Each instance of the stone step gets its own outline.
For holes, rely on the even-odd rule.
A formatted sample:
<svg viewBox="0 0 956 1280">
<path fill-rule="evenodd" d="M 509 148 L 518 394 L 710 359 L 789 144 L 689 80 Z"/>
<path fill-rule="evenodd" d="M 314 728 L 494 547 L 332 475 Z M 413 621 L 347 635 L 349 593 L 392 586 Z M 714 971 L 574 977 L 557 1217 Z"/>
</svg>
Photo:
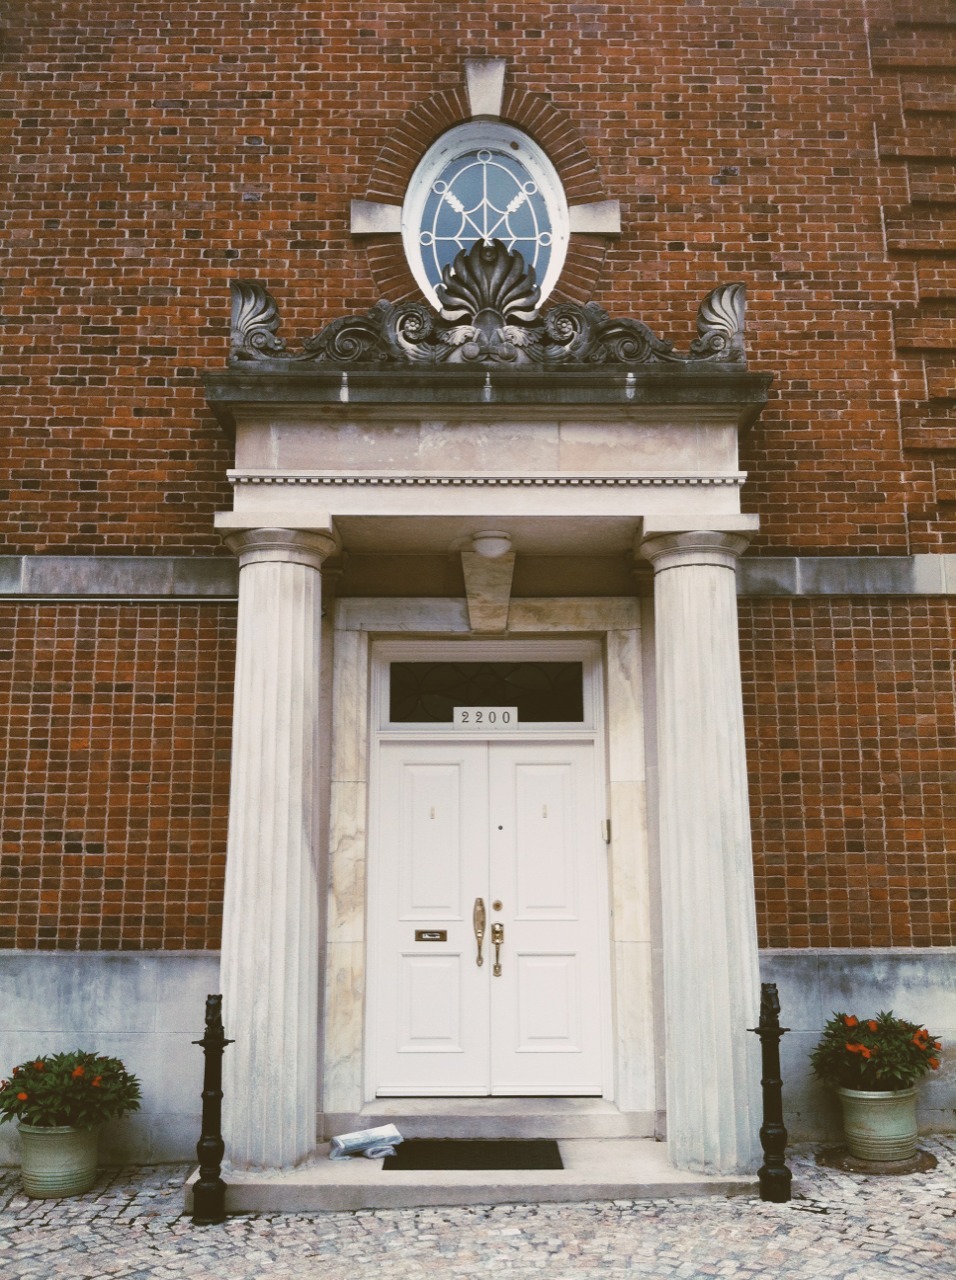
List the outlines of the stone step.
<svg viewBox="0 0 956 1280">
<path fill-rule="evenodd" d="M 377 1099 L 357 1113 L 332 1113 L 321 1117 L 319 1136 L 328 1139 L 337 1134 L 394 1123 L 406 1138 L 599 1138 L 654 1137 L 656 1117 L 651 1113 L 622 1113 L 614 1104 L 599 1098 L 512 1097 L 496 1098 L 403 1098 Z"/>
<path fill-rule="evenodd" d="M 675 1170 L 668 1163 L 666 1145 L 649 1139 L 563 1139 L 558 1143 L 565 1168 L 559 1170 L 385 1171 L 382 1161 L 359 1157 L 346 1161 L 329 1161 L 327 1145 L 319 1147 L 312 1161 L 293 1170 L 273 1173 L 224 1172 L 227 1213 L 299 1213 L 457 1205 L 674 1198 L 757 1194 L 756 1175 L 705 1175 Z M 186 1212 L 191 1212 L 194 1174 L 186 1186 Z"/>
</svg>

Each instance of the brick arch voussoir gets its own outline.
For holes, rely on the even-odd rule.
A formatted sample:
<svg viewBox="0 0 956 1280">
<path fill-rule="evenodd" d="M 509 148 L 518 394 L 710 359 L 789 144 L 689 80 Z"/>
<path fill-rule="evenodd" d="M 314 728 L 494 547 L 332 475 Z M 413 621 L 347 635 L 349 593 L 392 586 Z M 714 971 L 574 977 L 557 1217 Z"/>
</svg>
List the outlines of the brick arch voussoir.
<svg viewBox="0 0 956 1280">
<path fill-rule="evenodd" d="M 401 204 L 415 168 L 423 155 L 439 137 L 453 127 L 469 119 L 467 99 L 464 89 L 454 89 L 438 93 L 411 109 L 398 124 L 379 155 L 369 180 L 367 199 Z"/>
<path fill-rule="evenodd" d="M 505 91 L 501 118 L 530 135 L 548 155 L 554 165 L 563 184 L 568 201 L 572 204 L 602 199 L 605 193 L 599 172 L 582 139 L 566 114 L 545 96 L 514 88 Z"/>
</svg>

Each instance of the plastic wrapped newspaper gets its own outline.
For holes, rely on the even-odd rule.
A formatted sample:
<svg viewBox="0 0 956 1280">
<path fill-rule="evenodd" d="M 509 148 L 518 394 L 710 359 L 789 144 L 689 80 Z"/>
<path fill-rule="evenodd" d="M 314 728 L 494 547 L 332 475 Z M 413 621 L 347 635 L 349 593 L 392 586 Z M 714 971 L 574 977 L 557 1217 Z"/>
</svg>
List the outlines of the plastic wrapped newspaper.
<svg viewBox="0 0 956 1280">
<path fill-rule="evenodd" d="M 394 1123 L 383 1126 L 336 1136 L 331 1139 L 330 1160 L 345 1160 L 357 1155 L 363 1155 L 370 1159 L 382 1158 L 395 1154 L 395 1147 L 404 1140 Z"/>
</svg>

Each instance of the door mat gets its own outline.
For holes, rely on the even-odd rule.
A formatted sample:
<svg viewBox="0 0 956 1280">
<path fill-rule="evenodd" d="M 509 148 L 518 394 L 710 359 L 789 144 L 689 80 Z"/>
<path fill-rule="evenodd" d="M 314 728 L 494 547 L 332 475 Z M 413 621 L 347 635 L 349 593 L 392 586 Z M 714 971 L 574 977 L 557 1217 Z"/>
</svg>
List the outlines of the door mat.
<svg viewBox="0 0 956 1280">
<path fill-rule="evenodd" d="M 385 1158 L 383 1168 L 387 1170 L 493 1170 L 516 1169 L 564 1169 L 556 1140 L 487 1140 L 413 1139 L 402 1142 L 396 1149 L 396 1154 Z"/>
</svg>

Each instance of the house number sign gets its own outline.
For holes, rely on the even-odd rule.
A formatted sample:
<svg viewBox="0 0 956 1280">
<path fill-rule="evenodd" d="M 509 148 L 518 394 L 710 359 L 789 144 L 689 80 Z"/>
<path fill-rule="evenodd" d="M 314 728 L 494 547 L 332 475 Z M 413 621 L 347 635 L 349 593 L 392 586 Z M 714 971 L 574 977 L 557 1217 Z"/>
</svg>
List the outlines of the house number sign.
<svg viewBox="0 0 956 1280">
<path fill-rule="evenodd" d="M 505 730 L 513 728 L 518 724 L 518 707 L 454 707 L 454 726 L 474 728 L 485 730 Z"/>
</svg>

